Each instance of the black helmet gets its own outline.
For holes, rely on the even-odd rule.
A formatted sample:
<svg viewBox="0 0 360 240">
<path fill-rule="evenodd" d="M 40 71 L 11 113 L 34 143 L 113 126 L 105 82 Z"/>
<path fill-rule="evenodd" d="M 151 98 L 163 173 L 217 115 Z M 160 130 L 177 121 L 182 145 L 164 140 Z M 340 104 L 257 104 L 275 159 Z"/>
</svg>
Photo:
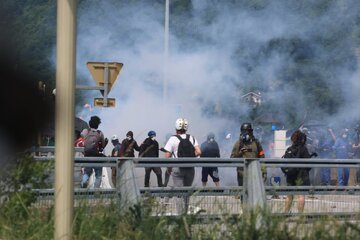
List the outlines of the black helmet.
<svg viewBox="0 0 360 240">
<path fill-rule="evenodd" d="M 251 131 L 252 132 L 253 131 L 252 124 L 250 123 L 243 123 L 241 126 L 240 130 L 243 131 Z"/>
</svg>

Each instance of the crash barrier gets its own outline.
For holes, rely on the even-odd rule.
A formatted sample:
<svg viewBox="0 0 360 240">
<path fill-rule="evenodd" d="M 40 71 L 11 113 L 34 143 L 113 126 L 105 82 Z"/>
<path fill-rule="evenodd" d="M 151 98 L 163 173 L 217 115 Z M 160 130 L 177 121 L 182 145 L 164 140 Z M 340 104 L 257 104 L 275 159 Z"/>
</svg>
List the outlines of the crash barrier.
<svg viewBox="0 0 360 240">
<path fill-rule="evenodd" d="M 152 206 L 153 215 L 178 215 L 177 201 L 188 197 L 187 212 L 203 214 L 239 214 L 253 202 L 254 190 L 249 189 L 248 185 L 243 188 L 238 186 L 218 187 L 184 187 L 180 188 L 164 187 L 139 188 L 133 171 L 127 170 L 127 173 L 132 172 L 126 179 L 119 178 L 122 174 L 117 174 L 117 189 L 80 189 L 76 188 L 74 192 L 75 204 L 85 200 L 94 204 L 102 203 L 106 204 L 114 200 L 121 202 L 121 197 L 132 193 L 121 192 L 122 188 L 137 189 L 133 194 L 132 199 Z M 338 215 L 355 214 L 360 212 L 360 187 L 354 186 L 341 187 L 337 186 L 265 186 L 263 195 L 261 189 L 262 178 L 252 178 L 253 172 L 246 170 L 245 178 L 260 183 L 256 193 L 258 198 L 265 199 L 266 206 L 272 213 L 284 213 L 285 195 L 306 195 L 306 200 L 304 212 L 308 214 L 331 215 Z M 79 167 L 92 166 L 119 167 L 118 173 L 125 169 L 149 167 L 193 167 L 214 166 L 227 168 L 242 167 L 248 169 L 246 161 L 257 162 L 269 169 L 274 168 L 286 167 L 307 168 L 321 168 L 325 167 L 336 168 L 342 167 L 359 168 L 360 160 L 356 159 L 269 159 L 251 160 L 222 158 L 212 159 L 195 158 L 191 159 L 166 159 L 158 158 L 154 159 L 136 158 L 129 159 L 77 157 L 74 165 Z M 34 205 L 41 206 L 53 203 L 53 189 L 34 189 L 34 193 L 38 195 L 38 200 Z M 290 213 L 297 214 L 296 197 Z M 35 157 L 36 160 L 53 160 L 53 157 Z M 134 164 L 126 167 L 120 162 L 130 162 Z M 259 169 L 256 174 L 260 176 Z"/>
</svg>

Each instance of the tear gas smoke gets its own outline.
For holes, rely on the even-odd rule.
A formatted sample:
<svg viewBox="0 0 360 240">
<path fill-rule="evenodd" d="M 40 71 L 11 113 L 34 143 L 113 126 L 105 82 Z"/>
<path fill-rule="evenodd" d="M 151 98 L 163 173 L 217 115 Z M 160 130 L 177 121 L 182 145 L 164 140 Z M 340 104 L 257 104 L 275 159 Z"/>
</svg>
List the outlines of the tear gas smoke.
<svg viewBox="0 0 360 240">
<path fill-rule="evenodd" d="M 170 12 L 170 50 L 168 62 L 168 97 L 165 102 L 162 100 L 164 55 L 164 3 L 160 1 L 88 1 L 79 8 L 77 57 L 78 79 L 89 84 L 94 84 L 85 65 L 88 61 L 123 62 L 124 67 L 109 96 L 117 98 L 117 107 L 113 109 L 94 109 L 91 114 L 98 114 L 102 119 L 101 128 L 108 137 L 116 133 L 121 140 L 127 131 L 132 130 L 138 142 L 142 141 L 149 130 L 157 130 L 160 146 L 167 133 L 173 133 L 175 119 L 181 116 L 187 118 L 190 123 L 189 132 L 197 137 L 199 142 L 204 141 L 207 133 L 211 131 L 217 133 L 217 139 L 224 150 L 224 157 L 228 157 L 231 148 L 239 133 L 240 121 L 252 119 L 253 109 L 241 101 L 241 96 L 250 91 L 259 91 L 263 93 L 263 107 L 261 111 L 273 113 L 281 122 L 297 124 L 307 110 L 313 118 L 329 118 L 328 122 L 339 121 L 347 116 L 355 119 L 359 118 L 359 109 L 351 107 L 358 105 L 359 101 L 352 93 L 359 92 L 358 74 L 354 74 L 356 61 L 350 35 L 342 31 L 350 30 L 341 26 L 350 26 L 360 9 L 359 1 L 326 1 L 306 2 L 307 4 L 291 1 L 194 1 L 171 1 Z M 339 34 L 339 38 L 333 41 L 331 47 L 323 43 L 330 34 Z M 341 104 L 336 105 L 339 101 L 329 104 L 332 98 L 326 98 L 326 93 L 343 100 Z M 177 11 L 176 4 L 189 8 L 181 14 Z M 232 139 L 224 140 L 227 133 L 232 133 Z M 343 61 L 338 61 L 340 53 L 344 57 Z M 324 8 L 319 8 L 318 4 L 323 4 Z"/>
</svg>

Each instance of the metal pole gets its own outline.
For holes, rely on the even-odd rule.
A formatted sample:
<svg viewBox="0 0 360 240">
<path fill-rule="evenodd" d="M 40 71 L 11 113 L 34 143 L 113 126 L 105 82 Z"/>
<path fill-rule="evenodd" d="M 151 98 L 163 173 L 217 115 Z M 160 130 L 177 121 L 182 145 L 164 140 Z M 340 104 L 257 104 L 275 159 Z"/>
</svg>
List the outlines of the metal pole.
<svg viewBox="0 0 360 240">
<path fill-rule="evenodd" d="M 164 70 L 163 89 L 163 99 L 165 104 L 167 100 L 167 89 L 168 81 L 167 83 L 168 73 L 168 65 L 169 45 L 169 10 L 170 0 L 166 0 L 165 7 L 165 18 L 164 37 Z"/>
<path fill-rule="evenodd" d="M 245 199 L 246 203 L 248 207 L 252 209 L 257 209 L 255 208 L 260 207 L 262 208 L 266 206 L 266 198 L 265 189 L 263 181 L 260 163 L 258 160 L 252 160 L 246 159 L 245 168 L 244 167 L 245 173 L 244 177 Z"/>
<path fill-rule="evenodd" d="M 55 228 L 54 239 L 72 239 L 73 205 L 73 173 L 74 169 L 73 165 L 74 155 L 74 122 L 75 116 L 74 112 L 75 94 L 75 79 L 76 57 L 76 0 L 57 0 L 57 47 L 56 52 L 57 56 L 56 63 L 56 98 L 55 147 L 56 151 L 55 172 Z"/>
<path fill-rule="evenodd" d="M 132 207 L 140 202 L 140 191 L 136 181 L 137 180 L 134 171 L 134 165 L 133 160 L 119 160 L 117 164 L 116 181 L 116 185 L 117 191 L 120 196 L 120 208 L 125 211 Z"/>
<path fill-rule="evenodd" d="M 103 106 L 106 107 L 108 106 L 108 100 L 109 84 L 109 67 L 107 62 L 105 62 L 104 65 L 104 99 Z"/>
</svg>

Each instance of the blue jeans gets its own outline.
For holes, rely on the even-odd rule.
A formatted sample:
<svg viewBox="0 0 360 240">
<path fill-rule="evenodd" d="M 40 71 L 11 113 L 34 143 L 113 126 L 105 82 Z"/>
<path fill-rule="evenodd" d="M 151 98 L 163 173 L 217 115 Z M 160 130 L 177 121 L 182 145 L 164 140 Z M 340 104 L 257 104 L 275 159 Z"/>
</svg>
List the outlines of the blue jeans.
<svg viewBox="0 0 360 240">
<path fill-rule="evenodd" d="M 321 168 L 321 185 L 330 185 L 331 183 L 331 169 L 329 168 Z"/>
<path fill-rule="evenodd" d="M 82 179 L 81 186 L 85 188 L 87 187 L 92 189 L 95 188 L 99 188 L 101 183 L 102 172 L 102 168 L 101 167 L 97 167 L 91 168 L 89 167 L 84 169 L 84 174 L 82 177 Z M 87 186 L 89 179 L 92 173 L 92 169 L 94 169 L 95 173 L 95 182 L 93 186 Z"/>
<path fill-rule="evenodd" d="M 346 186 L 348 185 L 349 175 L 349 168 L 338 168 L 338 186 Z"/>
</svg>

